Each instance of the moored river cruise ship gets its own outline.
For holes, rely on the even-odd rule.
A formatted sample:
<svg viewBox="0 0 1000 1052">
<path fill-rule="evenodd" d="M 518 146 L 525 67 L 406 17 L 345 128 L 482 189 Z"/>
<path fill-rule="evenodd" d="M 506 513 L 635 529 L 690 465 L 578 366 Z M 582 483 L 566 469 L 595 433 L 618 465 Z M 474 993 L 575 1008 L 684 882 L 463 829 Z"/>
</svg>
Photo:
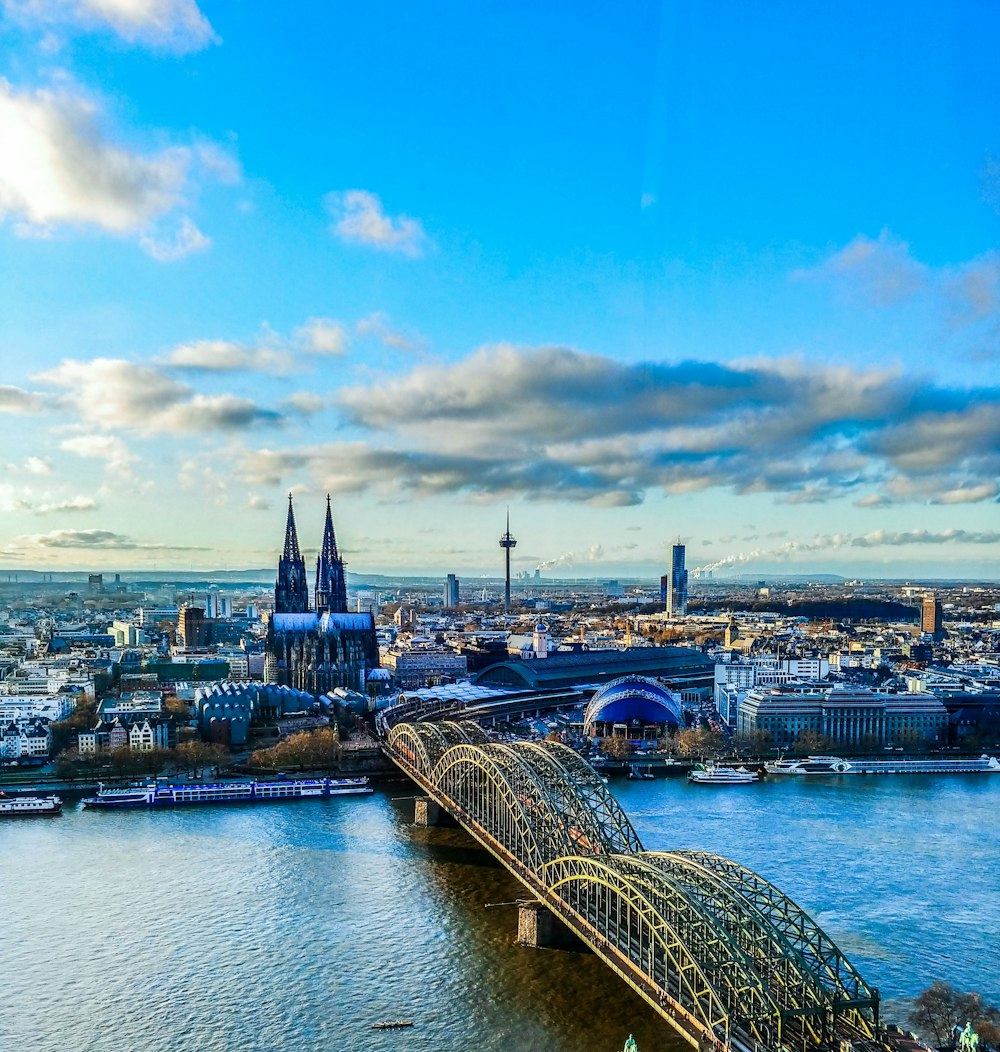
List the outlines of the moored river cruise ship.
<svg viewBox="0 0 1000 1052">
<path fill-rule="evenodd" d="M 61 799 L 56 796 L 9 796 L 0 790 L 0 818 L 43 817 L 60 815 L 62 807 Z"/>
<path fill-rule="evenodd" d="M 933 774 L 954 773 L 961 774 L 984 773 L 1000 773 L 1000 760 L 984 754 L 978 758 L 961 759 L 941 758 L 854 759 L 850 760 L 829 756 L 810 756 L 796 759 L 784 758 L 764 763 L 766 773 L 776 775 L 784 774 L 803 776 L 854 774 Z"/>
<path fill-rule="evenodd" d="M 333 796 L 372 793 L 366 777 L 336 779 L 281 780 L 272 782 L 253 781 L 237 782 L 170 784 L 160 782 L 125 788 L 99 788 L 97 795 L 83 800 L 83 807 L 97 809 L 116 809 L 235 803 L 261 803 L 312 798 L 328 798 Z"/>
</svg>

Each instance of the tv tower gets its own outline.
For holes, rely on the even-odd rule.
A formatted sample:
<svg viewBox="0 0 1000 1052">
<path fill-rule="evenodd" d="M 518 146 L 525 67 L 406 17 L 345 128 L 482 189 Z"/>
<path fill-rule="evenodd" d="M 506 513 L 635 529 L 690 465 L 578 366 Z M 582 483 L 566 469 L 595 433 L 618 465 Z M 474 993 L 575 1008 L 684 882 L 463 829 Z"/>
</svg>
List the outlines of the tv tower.
<svg viewBox="0 0 1000 1052">
<path fill-rule="evenodd" d="M 509 612 L 511 601 L 511 593 L 510 552 L 516 545 L 516 539 L 512 536 L 509 526 L 509 508 L 508 506 L 507 513 L 506 532 L 500 537 L 499 544 L 505 551 L 505 597 L 504 608 L 505 612 Z"/>
</svg>

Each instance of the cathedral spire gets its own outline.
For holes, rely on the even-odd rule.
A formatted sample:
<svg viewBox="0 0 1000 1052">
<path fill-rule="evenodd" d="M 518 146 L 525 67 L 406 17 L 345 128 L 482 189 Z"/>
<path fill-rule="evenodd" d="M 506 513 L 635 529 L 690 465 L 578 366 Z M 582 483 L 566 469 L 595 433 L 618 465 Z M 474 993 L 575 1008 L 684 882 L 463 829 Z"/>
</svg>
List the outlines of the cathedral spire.
<svg viewBox="0 0 1000 1052">
<path fill-rule="evenodd" d="M 332 517 L 331 504 L 331 499 L 328 493 L 326 500 L 326 515 L 323 539 L 321 550 L 321 557 L 331 561 L 339 560 Z"/>
<path fill-rule="evenodd" d="M 293 496 L 289 492 L 288 499 L 288 509 L 283 556 L 283 560 L 301 560 L 293 507 Z"/>
<path fill-rule="evenodd" d="M 347 613 L 347 605 L 345 564 L 338 552 L 333 524 L 330 495 L 328 493 L 324 533 L 320 554 L 317 560 L 314 599 L 317 612 L 328 612 Z"/>
<path fill-rule="evenodd" d="M 305 566 L 300 550 L 297 535 L 291 494 L 290 493 L 283 554 L 279 561 L 275 590 L 275 613 L 301 613 L 308 611 L 308 595 Z"/>
</svg>

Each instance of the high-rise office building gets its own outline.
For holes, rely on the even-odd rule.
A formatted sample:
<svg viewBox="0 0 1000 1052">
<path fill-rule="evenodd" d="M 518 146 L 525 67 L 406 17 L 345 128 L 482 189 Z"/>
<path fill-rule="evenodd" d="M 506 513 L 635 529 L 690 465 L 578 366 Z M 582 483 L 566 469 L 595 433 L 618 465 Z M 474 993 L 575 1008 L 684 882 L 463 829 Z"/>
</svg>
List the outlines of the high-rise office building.
<svg viewBox="0 0 1000 1052">
<path fill-rule="evenodd" d="M 923 597 L 921 611 L 921 632 L 932 636 L 936 640 L 943 639 L 943 614 L 941 602 L 932 594 L 928 593 Z"/>
<path fill-rule="evenodd" d="M 444 600 L 443 604 L 446 609 L 453 609 L 458 607 L 459 603 L 459 580 L 455 574 L 448 574 L 444 586 Z"/>
<path fill-rule="evenodd" d="M 686 615 L 688 596 L 688 574 L 685 568 L 685 545 L 678 543 L 672 546 L 671 570 L 667 582 L 666 613 L 670 616 L 682 616 Z"/>
<path fill-rule="evenodd" d="M 187 605 L 178 610 L 178 636 L 182 645 L 186 647 L 197 647 L 204 646 L 207 641 L 207 631 L 205 623 L 205 608 Z"/>
</svg>

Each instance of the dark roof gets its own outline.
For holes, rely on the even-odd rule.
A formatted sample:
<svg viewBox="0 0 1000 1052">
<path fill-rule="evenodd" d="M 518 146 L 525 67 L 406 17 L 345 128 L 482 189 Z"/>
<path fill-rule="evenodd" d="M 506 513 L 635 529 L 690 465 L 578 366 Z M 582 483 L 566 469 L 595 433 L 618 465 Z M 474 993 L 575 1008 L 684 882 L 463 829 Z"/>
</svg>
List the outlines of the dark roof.
<svg viewBox="0 0 1000 1052">
<path fill-rule="evenodd" d="M 714 662 L 699 650 L 686 647 L 638 647 L 621 650 L 605 650 L 550 654 L 546 658 L 524 660 L 514 659 L 488 666 L 472 678 L 473 682 L 536 689 L 600 682 L 632 674 L 660 678 L 681 688 L 688 686 L 706 686 L 713 680 Z"/>
</svg>

